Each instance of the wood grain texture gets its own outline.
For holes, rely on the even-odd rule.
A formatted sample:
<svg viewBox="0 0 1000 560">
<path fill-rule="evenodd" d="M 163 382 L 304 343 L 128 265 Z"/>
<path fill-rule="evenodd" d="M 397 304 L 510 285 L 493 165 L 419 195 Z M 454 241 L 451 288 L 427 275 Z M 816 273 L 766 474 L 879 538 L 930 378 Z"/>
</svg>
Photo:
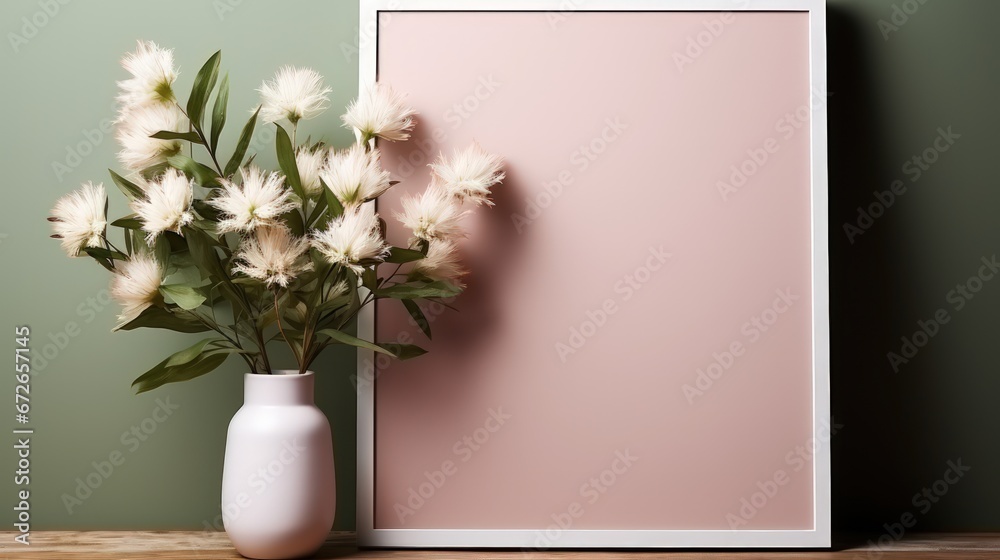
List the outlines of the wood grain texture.
<svg viewBox="0 0 1000 560">
<path fill-rule="evenodd" d="M 877 550 L 869 546 L 867 537 L 843 537 L 837 540 L 841 543 L 830 551 L 727 551 L 713 552 L 677 551 L 556 551 L 534 552 L 486 550 L 357 550 L 353 532 L 334 532 L 316 557 L 317 560 L 361 558 L 374 559 L 455 560 L 547 560 L 561 559 L 608 560 L 624 558 L 638 560 L 759 560 L 778 558 L 790 560 L 946 560 L 995 560 L 1000 557 L 1000 534 L 928 534 L 911 536 Z M 31 546 L 15 544 L 13 532 L 0 532 L 0 558 L 7 560 L 133 560 L 148 559 L 171 560 L 217 560 L 242 558 L 231 546 L 225 534 L 193 531 L 44 531 L 32 533 Z"/>
</svg>

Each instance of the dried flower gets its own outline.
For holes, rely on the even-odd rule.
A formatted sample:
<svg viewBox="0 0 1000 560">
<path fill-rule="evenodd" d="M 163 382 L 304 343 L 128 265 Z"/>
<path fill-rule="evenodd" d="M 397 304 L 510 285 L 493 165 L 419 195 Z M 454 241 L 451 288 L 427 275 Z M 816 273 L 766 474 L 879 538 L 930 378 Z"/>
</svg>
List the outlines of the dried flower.
<svg viewBox="0 0 1000 560">
<path fill-rule="evenodd" d="M 117 98 L 126 108 L 154 103 L 173 103 L 175 99 L 172 86 L 177 77 L 178 73 L 174 66 L 173 50 L 165 49 L 150 41 L 145 42 L 139 41 L 135 52 L 128 53 L 122 58 L 121 65 L 133 76 L 126 80 L 117 82 L 121 92 Z M 127 116 L 127 110 L 121 116 Z"/>
<path fill-rule="evenodd" d="M 320 181 L 320 174 L 326 162 L 326 154 L 325 150 L 309 150 L 301 148 L 296 151 L 296 164 L 299 174 L 301 184 L 307 197 L 314 198 L 322 193 L 322 185 Z"/>
<path fill-rule="evenodd" d="M 163 272 L 158 263 L 153 257 L 141 254 L 136 254 L 130 260 L 119 263 L 111 282 L 110 290 L 112 297 L 119 301 L 123 307 L 121 313 L 118 317 L 119 323 L 114 329 L 117 330 L 140 315 L 146 309 L 163 299 L 159 292 Z"/>
<path fill-rule="evenodd" d="M 130 205 L 143 224 L 142 229 L 147 233 L 146 242 L 152 244 L 157 236 L 167 230 L 180 234 L 182 227 L 191 223 L 194 217 L 191 207 L 194 195 L 192 182 L 182 173 L 175 169 L 169 169 L 156 180 L 147 184 L 145 190 L 145 198 L 134 200 Z"/>
<path fill-rule="evenodd" d="M 331 150 L 327 162 L 320 175 L 325 183 L 345 208 L 354 208 L 381 195 L 391 186 L 389 173 L 381 168 L 379 150 L 366 151 L 361 145 L 356 144 L 349 148 L 341 151 Z"/>
<path fill-rule="evenodd" d="M 372 88 L 352 102 L 342 117 L 346 127 L 352 128 L 362 144 L 375 137 L 391 141 L 406 141 L 409 137 L 409 131 L 413 129 L 415 111 L 404 104 L 404 98 L 390 87 L 384 84 L 376 83 Z"/>
<path fill-rule="evenodd" d="M 290 197 L 292 192 L 284 187 L 284 176 L 274 172 L 266 173 L 254 165 L 243 169 L 243 184 L 239 185 L 222 178 L 223 194 L 208 201 L 210 205 L 221 211 L 225 216 L 218 222 L 219 232 L 249 232 L 259 227 L 267 227 L 279 225 L 281 216 L 298 205 Z"/>
<path fill-rule="evenodd" d="M 415 238 L 429 241 L 435 239 L 451 239 L 463 236 L 464 232 L 461 226 L 461 220 L 468 212 L 462 211 L 456 203 L 453 197 L 436 185 L 432 184 L 420 195 L 405 197 L 400 201 L 404 212 L 395 214 L 396 218 L 404 225 L 412 231 Z"/>
<path fill-rule="evenodd" d="M 453 283 L 460 287 L 465 288 L 460 280 L 467 272 L 461 267 L 460 257 L 456 243 L 450 240 L 436 240 L 430 241 L 426 257 L 414 263 L 413 272 L 421 274 L 434 280 L 441 280 Z"/>
<path fill-rule="evenodd" d="M 56 203 L 50 219 L 53 223 L 54 237 L 61 239 L 61 247 L 71 257 L 79 256 L 84 247 L 103 247 L 103 238 L 107 223 L 105 212 L 107 197 L 102 184 L 94 185 L 90 181 L 82 185 L 80 189 L 62 197 Z"/>
<path fill-rule="evenodd" d="M 273 80 L 263 83 L 259 90 L 262 100 L 260 115 L 266 122 L 276 122 L 284 118 L 295 124 L 300 120 L 314 117 L 326 110 L 329 94 L 332 90 L 328 87 L 323 87 L 323 77 L 312 69 L 283 66 L 276 74 Z"/>
<path fill-rule="evenodd" d="M 451 158 L 447 160 L 442 154 L 436 162 L 430 165 L 434 174 L 444 189 L 460 201 L 468 200 L 478 205 L 483 204 L 493 206 L 490 188 L 502 181 L 505 175 L 502 170 L 503 158 L 497 155 L 487 153 L 475 142 L 463 151 L 455 150 Z"/>
<path fill-rule="evenodd" d="M 295 237 L 285 226 L 259 228 L 254 235 L 247 238 L 243 241 L 237 254 L 237 263 L 233 270 L 266 283 L 268 287 L 278 286 L 285 287 L 300 274 L 313 268 L 313 264 L 308 261 L 307 252 L 310 245 L 307 239 Z"/>
<path fill-rule="evenodd" d="M 119 154 L 119 160 L 127 168 L 136 172 L 166 161 L 171 156 L 178 154 L 182 147 L 182 140 L 163 140 L 150 137 L 160 131 L 187 132 L 188 120 L 176 105 L 153 104 L 128 108 L 126 114 L 119 119 L 117 138 L 123 149 Z"/>
<path fill-rule="evenodd" d="M 364 268 L 359 263 L 366 260 L 383 260 L 389 254 L 389 247 L 381 236 L 377 214 L 352 211 L 348 211 L 329 223 L 327 229 L 313 233 L 312 245 L 332 263 L 344 265 L 360 275 Z"/>
</svg>

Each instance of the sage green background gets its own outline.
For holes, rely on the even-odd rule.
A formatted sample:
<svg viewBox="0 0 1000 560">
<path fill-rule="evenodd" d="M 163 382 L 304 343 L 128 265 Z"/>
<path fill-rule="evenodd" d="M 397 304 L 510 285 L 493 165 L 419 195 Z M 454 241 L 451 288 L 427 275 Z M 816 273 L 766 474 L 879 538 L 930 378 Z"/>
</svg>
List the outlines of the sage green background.
<svg viewBox="0 0 1000 560">
<path fill-rule="evenodd" d="M 1000 83 L 1000 1 L 928 0 L 886 41 L 877 22 L 891 18 L 894 6 L 919 4 L 884 0 L 834 0 L 829 7 L 830 111 L 832 319 L 834 419 L 843 426 L 833 440 L 835 529 L 880 530 L 909 510 L 917 515 L 917 530 L 1000 530 L 1000 472 L 998 374 L 1000 280 L 987 284 L 910 362 L 894 373 L 885 356 L 945 303 L 947 292 L 977 272 L 980 257 L 991 257 L 1000 245 L 997 178 Z M 84 308 L 106 288 L 107 274 L 89 260 L 64 258 L 43 221 L 56 198 L 87 180 L 108 182 L 106 167 L 115 166 L 113 138 L 90 133 L 113 116 L 114 81 L 124 76 L 116 61 L 142 37 L 175 48 L 181 75 L 176 89 L 183 94 L 200 64 L 219 47 L 231 79 L 230 128 L 222 140 L 226 152 L 257 98 L 254 90 L 282 64 L 309 65 L 323 74 L 334 89 L 331 110 L 299 131 L 342 144 L 351 139 L 339 125 L 338 112 L 357 90 L 357 4 L 351 0 L 301 1 L 228 0 L 159 2 L 72 0 L 14 52 L 9 38 L 46 5 L 35 0 L 0 3 L 0 23 L 7 40 L 1 48 L 4 140 L 0 158 L 3 180 L 0 208 L 0 314 L 12 353 L 14 325 L 30 325 L 36 357 L 73 322 L 79 329 L 46 365 L 36 361 L 32 396 L 32 509 L 34 528 L 202 528 L 219 514 L 220 476 L 227 423 L 242 402 L 242 363 L 234 359 L 208 377 L 133 397 L 129 382 L 185 342 L 188 337 L 155 331 L 111 334 L 117 306 L 99 304 L 91 317 Z M 355 416 L 352 352 L 328 355 L 318 365 L 318 400 L 334 425 L 338 492 L 337 529 L 354 528 Z M 908 190 L 851 245 L 841 227 L 896 178 L 907 180 Z M 912 496 L 942 476 L 947 461 L 960 458 L 973 469 L 924 515 L 911 502 Z M 962 137 L 916 182 L 909 182 L 901 165 L 933 143 L 938 127 L 950 127 Z M 61 500 L 115 450 L 123 451 L 126 461 L 70 515 Z M 122 433 L 149 417 L 160 398 L 181 406 L 133 453 L 121 442 Z M 14 457 L 7 442 L 0 456 L 0 506 L 9 512 L 14 500 Z M 12 375 L 0 376 L 0 426 L 13 427 Z M 273 165 L 271 137 L 259 133 L 254 145 L 264 165 Z M 87 153 L 60 179 L 52 167 L 77 149 Z M 112 186 L 112 214 L 125 212 Z"/>
</svg>

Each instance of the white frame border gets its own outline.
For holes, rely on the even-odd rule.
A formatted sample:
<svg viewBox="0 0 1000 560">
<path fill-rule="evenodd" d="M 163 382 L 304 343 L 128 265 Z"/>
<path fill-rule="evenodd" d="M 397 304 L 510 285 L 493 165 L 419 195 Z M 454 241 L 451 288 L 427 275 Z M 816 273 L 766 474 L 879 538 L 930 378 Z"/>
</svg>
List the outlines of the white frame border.
<svg viewBox="0 0 1000 560">
<path fill-rule="evenodd" d="M 575 11 L 808 11 L 810 19 L 811 142 L 812 267 L 813 433 L 817 446 L 813 462 L 815 526 L 810 530 L 563 530 L 554 548 L 614 548 L 829 547 L 831 543 L 830 451 L 828 438 L 816 436 L 830 418 L 829 365 L 828 198 L 826 86 L 826 0 L 577 0 Z M 375 422 L 373 352 L 358 348 L 357 491 L 357 530 L 360 547 L 458 548 L 529 548 L 543 528 L 525 530 L 471 529 L 376 529 L 374 523 Z M 359 47 L 359 91 L 363 91 L 376 81 L 379 11 L 566 11 L 566 0 L 360 0 L 360 37 L 367 37 Z M 374 309 L 367 305 L 359 315 L 358 335 L 369 341 L 374 334 Z M 822 103 L 815 103 L 815 95 L 823 95 Z"/>
</svg>

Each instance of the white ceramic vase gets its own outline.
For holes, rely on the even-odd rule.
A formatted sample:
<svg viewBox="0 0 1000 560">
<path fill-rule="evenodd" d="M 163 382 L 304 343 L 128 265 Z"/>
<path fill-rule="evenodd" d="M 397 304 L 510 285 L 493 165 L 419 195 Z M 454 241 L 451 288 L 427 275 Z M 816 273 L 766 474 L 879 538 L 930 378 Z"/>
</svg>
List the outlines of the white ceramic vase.
<svg viewBox="0 0 1000 560">
<path fill-rule="evenodd" d="M 317 551 L 326 539 L 333 525 L 335 512 L 335 486 L 332 436 L 328 418 L 314 405 L 314 376 L 311 371 L 301 375 L 296 371 L 280 370 L 272 374 L 246 374 L 244 404 L 232 419 L 228 430 L 222 488 L 222 510 L 225 529 L 237 551 L 245 557 L 257 559 L 289 559 L 307 556 Z"/>
</svg>

